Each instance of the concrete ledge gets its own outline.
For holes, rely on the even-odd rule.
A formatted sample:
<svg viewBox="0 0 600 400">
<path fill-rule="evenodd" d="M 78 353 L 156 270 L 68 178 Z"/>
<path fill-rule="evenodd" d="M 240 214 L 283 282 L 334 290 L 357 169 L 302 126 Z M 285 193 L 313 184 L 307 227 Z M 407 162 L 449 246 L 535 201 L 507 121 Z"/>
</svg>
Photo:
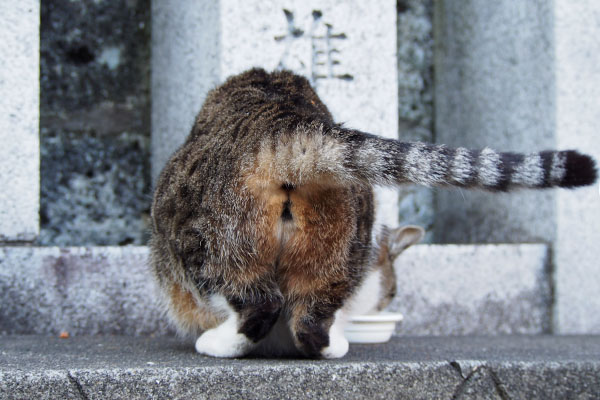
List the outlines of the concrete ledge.
<svg viewBox="0 0 600 400">
<path fill-rule="evenodd" d="M 372 345 L 352 345 L 349 354 L 341 360 L 261 359 L 213 359 L 196 354 L 191 343 L 184 343 L 168 338 L 96 337 L 78 337 L 63 339 L 34 336 L 6 336 L 0 342 L 0 398 L 111 398 L 115 399 L 182 398 L 215 398 L 274 399 L 302 397 L 307 398 L 370 398 L 444 399 L 489 398 L 505 399 L 594 398 L 600 397 L 600 336 L 562 337 L 548 336 L 452 337 L 395 337 L 388 344 Z"/>
<path fill-rule="evenodd" d="M 0 249 L 0 334 L 39 334 L 54 335 L 66 330 L 74 335 L 119 334 L 135 336 L 172 333 L 156 307 L 153 283 L 147 264 L 148 247 L 122 247 L 63 248 L 51 247 L 4 247 Z M 404 313 L 405 321 L 397 327 L 397 334 L 419 335 L 525 333 L 535 334 L 548 332 L 550 323 L 550 279 L 546 271 L 546 245 L 421 245 L 408 249 L 396 262 L 398 281 L 398 295 L 389 309 Z"/>
</svg>

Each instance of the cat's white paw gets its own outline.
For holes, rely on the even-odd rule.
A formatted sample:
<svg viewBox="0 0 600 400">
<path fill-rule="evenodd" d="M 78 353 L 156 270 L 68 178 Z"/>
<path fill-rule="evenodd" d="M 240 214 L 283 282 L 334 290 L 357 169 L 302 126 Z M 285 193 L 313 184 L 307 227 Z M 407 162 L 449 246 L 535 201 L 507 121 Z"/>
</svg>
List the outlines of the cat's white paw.
<svg viewBox="0 0 600 400">
<path fill-rule="evenodd" d="M 223 296 L 218 295 L 214 295 L 211 299 L 212 306 L 228 314 L 227 319 L 217 327 L 205 331 L 196 341 L 195 348 L 198 353 L 216 357 L 220 357 L 231 358 L 244 356 L 250 352 L 254 346 L 251 340 L 243 334 L 238 332 L 238 326 L 239 316 L 229 305 Z"/>
<path fill-rule="evenodd" d="M 334 314 L 334 321 L 329 331 L 329 346 L 325 347 L 321 352 L 322 357 L 330 359 L 343 357 L 348 351 L 349 347 L 349 343 L 344 334 L 344 327 L 346 323 L 346 316 L 344 311 L 340 309 Z"/>
<path fill-rule="evenodd" d="M 216 357 L 232 358 L 244 356 L 251 350 L 252 344 L 250 340 L 244 335 L 231 330 L 219 329 L 225 324 L 223 324 L 216 328 L 208 330 L 201 335 L 196 341 L 195 348 L 198 353 Z"/>
<path fill-rule="evenodd" d="M 328 359 L 339 358 L 343 357 L 348 352 L 349 346 L 349 342 L 344 336 L 339 334 L 330 335 L 330 345 L 324 348 L 321 353 L 323 357 Z"/>
</svg>

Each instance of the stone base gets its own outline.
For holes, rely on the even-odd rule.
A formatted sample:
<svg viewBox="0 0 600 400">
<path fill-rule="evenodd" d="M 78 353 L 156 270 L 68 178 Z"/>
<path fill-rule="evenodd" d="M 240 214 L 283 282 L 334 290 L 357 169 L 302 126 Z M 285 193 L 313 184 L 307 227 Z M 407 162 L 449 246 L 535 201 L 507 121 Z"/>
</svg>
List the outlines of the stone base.
<svg viewBox="0 0 600 400">
<path fill-rule="evenodd" d="M 5 247 L 0 249 L 0 334 L 37 334 L 56 335 L 63 330 L 75 335 L 106 334 L 141 335 L 171 333 L 156 304 L 157 297 L 148 265 L 148 247 L 126 246 L 122 247 L 61 248 L 55 247 Z M 397 259 L 395 267 L 398 277 L 397 296 L 389 310 L 404 313 L 405 319 L 397 328 L 397 333 L 407 335 L 429 335 L 523 333 L 534 334 L 550 332 L 551 309 L 550 278 L 546 270 L 546 245 L 419 245 L 409 249 Z"/>
<path fill-rule="evenodd" d="M 468 399 L 473 398 L 505 399 L 598 398 L 600 394 L 600 336 L 564 337 L 546 336 L 464 337 L 395 337 L 388 344 L 370 345 L 352 345 L 346 357 L 337 361 L 289 359 L 215 359 L 195 354 L 192 345 L 165 338 L 93 337 L 79 337 L 63 339 L 34 336 L 10 336 L 2 339 L 0 347 L 0 398 L 93 398 L 132 399 L 164 398 L 179 399 L 199 398 L 258 399 L 305 398 L 309 399 L 346 398 Z"/>
<path fill-rule="evenodd" d="M 395 267 L 398 280 L 396 297 L 390 306 L 391 310 L 403 313 L 405 318 L 396 330 L 398 334 L 416 335 L 509 334 L 513 333 L 526 334 L 551 333 L 551 279 L 547 258 L 547 246 L 540 244 L 505 245 L 421 245 L 410 248 L 396 260 Z"/>
<path fill-rule="evenodd" d="M 20 333 L 54 335 L 64 331 L 74 334 L 112 334 L 137 335 L 164 334 L 168 332 L 166 321 L 162 319 L 156 305 L 156 298 L 148 264 L 148 247 L 127 246 L 123 247 L 73 247 L 69 248 L 47 247 L 0 247 L 0 334 L 16 334 Z"/>
</svg>

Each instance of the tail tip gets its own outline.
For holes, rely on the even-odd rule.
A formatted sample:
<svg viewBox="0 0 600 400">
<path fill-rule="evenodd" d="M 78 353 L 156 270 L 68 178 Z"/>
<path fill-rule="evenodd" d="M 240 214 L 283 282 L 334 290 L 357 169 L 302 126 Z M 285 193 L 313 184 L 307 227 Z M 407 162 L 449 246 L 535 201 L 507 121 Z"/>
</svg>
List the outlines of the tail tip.
<svg viewBox="0 0 600 400">
<path fill-rule="evenodd" d="M 598 173 L 594 159 L 586 154 L 582 154 L 576 151 L 571 150 L 566 152 L 566 157 L 565 168 L 566 172 L 560 183 L 560 186 L 566 188 L 572 188 L 591 185 L 595 183 L 597 179 Z"/>
</svg>

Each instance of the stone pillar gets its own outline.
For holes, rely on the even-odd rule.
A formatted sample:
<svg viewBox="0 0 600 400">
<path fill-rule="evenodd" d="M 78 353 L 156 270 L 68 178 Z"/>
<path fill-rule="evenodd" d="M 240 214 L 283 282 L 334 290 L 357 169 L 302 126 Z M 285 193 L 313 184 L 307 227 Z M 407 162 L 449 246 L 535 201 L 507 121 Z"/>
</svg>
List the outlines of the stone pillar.
<svg viewBox="0 0 600 400">
<path fill-rule="evenodd" d="M 243 1 L 224 0 L 216 1 L 155 1 L 153 5 L 153 114 L 152 118 L 153 152 L 153 174 L 155 178 L 174 149 L 183 142 L 189 131 L 207 91 L 230 76 L 256 66 L 271 70 L 278 68 L 290 69 L 309 78 L 337 121 L 344 122 L 346 126 L 393 138 L 398 136 L 398 96 L 396 42 L 396 2 L 389 0 L 378 2 L 377 6 L 359 1 Z M 395 225 L 398 218 L 397 195 L 395 191 L 378 191 L 379 220 Z"/>
<path fill-rule="evenodd" d="M 576 1 L 554 0 L 554 18 L 556 93 L 556 129 L 557 143 L 560 148 L 574 148 L 591 154 L 600 162 L 600 109 L 598 100 L 600 96 L 600 41 L 600 3 L 594 0 Z M 561 334 L 582 333 L 600 333 L 600 237 L 600 205 L 599 186 L 572 191 L 561 191 L 557 193 L 557 239 L 554 250 L 556 274 L 556 299 L 555 330 Z"/>
<path fill-rule="evenodd" d="M 0 2 L 0 173 L 0 241 L 32 241 L 39 235 L 39 67 L 39 35 L 40 13 L 38 0 L 27 0 L 18 2 Z"/>
<path fill-rule="evenodd" d="M 435 18 L 435 136 L 438 143 L 475 148 L 489 147 L 502 151 L 528 152 L 555 148 L 554 128 L 555 124 L 552 12 L 552 3 L 545 0 L 501 0 L 497 1 L 477 0 L 452 1 L 442 0 L 436 3 Z M 555 192 L 529 191 L 507 194 L 493 194 L 455 189 L 437 191 L 436 205 L 435 242 L 450 243 L 551 242 L 555 239 Z"/>
<path fill-rule="evenodd" d="M 206 93 L 220 81 L 220 9 L 218 1 L 174 0 L 153 0 L 152 5 L 152 58 L 151 67 L 152 115 L 151 119 L 152 131 L 152 181 L 155 182 L 164 165 L 171 155 L 183 142 L 191 130 L 195 115 L 200 109 Z"/>
</svg>

